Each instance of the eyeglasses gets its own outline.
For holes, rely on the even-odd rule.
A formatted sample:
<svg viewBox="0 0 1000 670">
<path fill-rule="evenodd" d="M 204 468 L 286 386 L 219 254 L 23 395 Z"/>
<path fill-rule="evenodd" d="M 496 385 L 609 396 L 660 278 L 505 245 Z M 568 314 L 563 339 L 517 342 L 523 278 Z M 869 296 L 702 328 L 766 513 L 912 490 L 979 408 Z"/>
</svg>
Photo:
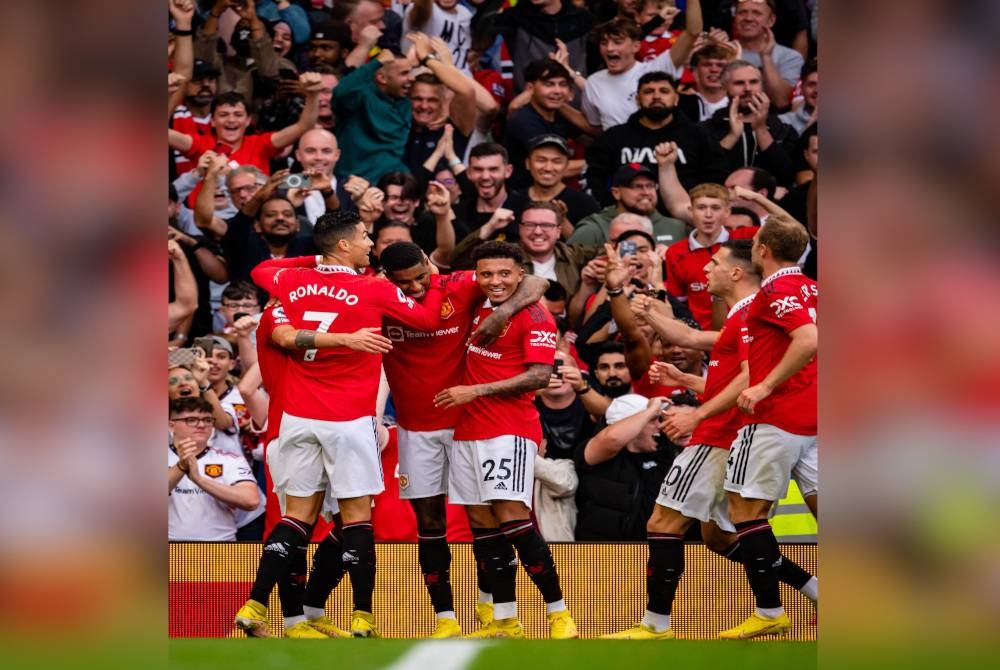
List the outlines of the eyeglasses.
<svg viewBox="0 0 1000 670">
<path fill-rule="evenodd" d="M 528 230 L 536 229 L 543 230 L 552 230 L 558 228 L 558 224 L 550 223 L 542 223 L 522 222 L 520 226 Z"/>
<path fill-rule="evenodd" d="M 233 308 L 238 308 L 251 309 L 259 307 L 259 303 L 247 301 L 248 302 L 226 302 L 222 303 L 222 307 Z"/>
<path fill-rule="evenodd" d="M 214 418 L 210 416 L 208 417 L 198 417 L 190 416 L 188 417 L 178 417 L 170 420 L 173 422 L 182 422 L 190 427 L 205 426 L 210 426 L 214 424 Z"/>
</svg>

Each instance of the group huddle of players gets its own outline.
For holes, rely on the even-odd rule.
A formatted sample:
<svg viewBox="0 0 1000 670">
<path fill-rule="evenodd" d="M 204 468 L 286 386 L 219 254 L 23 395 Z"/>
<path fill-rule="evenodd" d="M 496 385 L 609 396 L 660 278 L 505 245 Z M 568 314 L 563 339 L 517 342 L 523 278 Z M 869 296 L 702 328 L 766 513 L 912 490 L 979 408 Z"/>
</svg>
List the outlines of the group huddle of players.
<svg viewBox="0 0 1000 670">
<path fill-rule="evenodd" d="M 337 211 L 319 217 L 313 235 L 320 257 L 280 259 L 260 263 L 251 277 L 273 296 L 256 331 L 261 375 L 270 397 L 267 431 L 267 462 L 283 516 L 266 538 L 249 600 L 237 613 L 234 624 L 250 636 L 270 637 L 266 603 L 277 584 L 286 637 L 312 638 L 380 636 L 371 610 L 376 570 L 370 499 L 385 488 L 379 453 L 378 398 L 383 369 L 397 411 L 401 497 L 412 501 L 417 516 L 419 565 L 437 618 L 432 638 L 460 637 L 449 577 L 451 557 L 445 533 L 445 500 L 465 506 L 473 535 L 479 593 L 476 615 L 482 627 L 467 637 L 523 637 L 514 591 L 518 560 L 545 599 L 551 639 L 579 637 L 564 600 L 552 554 L 530 518 L 535 456 L 542 434 L 533 394 L 550 383 L 558 336 L 553 316 L 539 302 L 547 282 L 525 274 L 519 246 L 491 241 L 475 249 L 475 271 L 440 276 L 415 244 L 393 243 L 379 255 L 385 278 L 365 274 L 372 242 L 357 214 Z M 742 638 L 788 631 L 791 625 L 777 593 L 780 579 L 816 600 L 816 579 L 782 556 L 767 519 L 770 504 L 781 498 L 793 472 L 807 500 L 816 501 L 815 341 L 816 285 L 793 266 L 800 235 L 793 227 L 777 220 L 751 242 L 727 242 L 712 259 L 721 271 L 708 273 L 710 291 L 727 299 L 755 282 L 761 289 L 733 303 L 725 327 L 715 335 L 702 408 L 691 440 L 664 483 L 649 525 L 648 606 L 642 623 L 611 638 L 671 638 L 669 612 L 683 568 L 683 531 L 693 520 L 717 524 L 719 541 L 711 548 L 744 565 L 758 605 L 752 617 L 719 637 Z M 346 631 L 326 616 L 325 602 L 346 571 L 350 575 L 354 609 Z M 625 265 L 609 244 L 608 297 L 624 301 Z M 338 521 L 320 544 L 307 571 L 306 547 L 319 513 Z"/>
</svg>

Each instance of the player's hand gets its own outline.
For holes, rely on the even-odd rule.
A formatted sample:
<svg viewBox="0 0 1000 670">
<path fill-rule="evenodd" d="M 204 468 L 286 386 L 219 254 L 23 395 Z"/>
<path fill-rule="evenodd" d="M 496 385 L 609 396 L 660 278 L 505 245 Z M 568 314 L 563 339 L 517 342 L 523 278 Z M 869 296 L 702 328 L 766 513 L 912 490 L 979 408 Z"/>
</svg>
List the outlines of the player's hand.
<svg viewBox="0 0 1000 670">
<path fill-rule="evenodd" d="M 346 335 L 347 341 L 346 346 L 353 350 L 361 352 L 377 354 L 382 354 L 390 352 L 393 348 L 392 341 L 381 334 L 381 329 L 377 327 L 367 327 Z"/>
<path fill-rule="evenodd" d="M 233 323 L 233 332 L 239 337 L 249 337 L 250 333 L 256 329 L 257 325 L 257 321 L 251 316 L 244 316 Z"/>
<path fill-rule="evenodd" d="M 648 375 L 651 382 L 658 385 L 670 385 L 687 386 L 681 382 L 685 374 L 674 365 L 670 363 L 662 361 L 654 361 L 648 371 Z"/>
<path fill-rule="evenodd" d="M 661 167 L 675 164 L 678 158 L 677 149 L 677 144 L 674 142 L 663 142 L 656 145 L 655 150 L 655 157 L 657 164 Z"/>
<path fill-rule="evenodd" d="M 476 399 L 479 395 L 476 386 L 455 386 L 441 391 L 435 396 L 434 401 L 435 406 L 441 408 L 447 408 L 454 407 L 466 404 Z"/>
<path fill-rule="evenodd" d="M 507 320 L 503 318 L 502 314 L 494 310 L 490 315 L 480 321 L 479 325 L 473 332 L 470 337 L 471 342 L 476 345 L 482 347 L 487 347 L 497 340 L 503 331 L 507 324 Z"/>
<path fill-rule="evenodd" d="M 700 422 L 700 420 L 694 408 L 684 407 L 683 408 L 674 406 L 667 412 L 665 417 L 661 424 L 661 429 L 672 441 L 676 442 L 686 436 L 690 436 Z"/>
<path fill-rule="evenodd" d="M 766 385 L 762 383 L 750 387 L 741 392 L 737 400 L 737 405 L 744 413 L 753 414 L 758 403 L 771 395 L 772 389 Z"/>
</svg>

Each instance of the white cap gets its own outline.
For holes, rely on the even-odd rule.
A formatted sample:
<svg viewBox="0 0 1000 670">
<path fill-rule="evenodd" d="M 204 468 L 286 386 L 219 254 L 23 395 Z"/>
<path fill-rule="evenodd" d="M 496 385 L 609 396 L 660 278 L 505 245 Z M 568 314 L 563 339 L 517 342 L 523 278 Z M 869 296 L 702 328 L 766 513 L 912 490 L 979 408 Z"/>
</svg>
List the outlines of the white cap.
<svg viewBox="0 0 1000 670">
<path fill-rule="evenodd" d="M 605 418 L 608 425 L 611 425 L 621 420 L 636 414 L 646 409 L 648 406 L 649 399 L 639 394 L 626 394 L 613 400 L 606 411 Z"/>
</svg>

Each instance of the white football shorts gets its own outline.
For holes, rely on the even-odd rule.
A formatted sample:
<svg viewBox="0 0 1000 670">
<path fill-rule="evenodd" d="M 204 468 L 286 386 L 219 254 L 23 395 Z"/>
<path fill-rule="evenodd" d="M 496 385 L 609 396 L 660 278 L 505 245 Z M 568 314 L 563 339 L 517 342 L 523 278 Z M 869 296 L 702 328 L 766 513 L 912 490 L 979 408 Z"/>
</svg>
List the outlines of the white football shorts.
<svg viewBox="0 0 1000 670">
<path fill-rule="evenodd" d="M 731 447 L 724 486 L 725 490 L 739 493 L 743 498 L 776 501 L 786 496 L 793 468 L 816 446 L 817 437 L 793 434 L 769 424 L 748 424 L 741 428 Z"/>
<path fill-rule="evenodd" d="M 688 518 L 706 522 L 713 522 L 726 532 L 736 532 L 729 516 L 724 484 L 729 451 L 704 444 L 699 444 L 686 447 L 675 459 L 661 486 L 656 504 L 675 510 Z"/>
<path fill-rule="evenodd" d="M 449 500 L 453 503 L 469 505 L 486 504 L 495 500 L 520 500 L 530 509 L 532 505 L 534 474 L 534 460 L 538 446 L 532 441 L 519 436 L 506 435 L 485 440 L 454 441 L 449 477 Z"/>
</svg>

